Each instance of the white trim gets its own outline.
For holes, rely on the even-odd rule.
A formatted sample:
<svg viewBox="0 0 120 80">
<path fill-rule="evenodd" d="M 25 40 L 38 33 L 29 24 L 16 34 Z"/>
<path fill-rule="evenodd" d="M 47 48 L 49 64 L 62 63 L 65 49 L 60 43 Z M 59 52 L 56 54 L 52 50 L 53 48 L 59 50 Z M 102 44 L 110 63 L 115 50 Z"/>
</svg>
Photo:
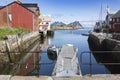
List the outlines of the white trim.
<svg viewBox="0 0 120 80">
<path fill-rule="evenodd" d="M 8 16 L 10 21 L 12 21 L 12 14 L 9 13 Z"/>
</svg>

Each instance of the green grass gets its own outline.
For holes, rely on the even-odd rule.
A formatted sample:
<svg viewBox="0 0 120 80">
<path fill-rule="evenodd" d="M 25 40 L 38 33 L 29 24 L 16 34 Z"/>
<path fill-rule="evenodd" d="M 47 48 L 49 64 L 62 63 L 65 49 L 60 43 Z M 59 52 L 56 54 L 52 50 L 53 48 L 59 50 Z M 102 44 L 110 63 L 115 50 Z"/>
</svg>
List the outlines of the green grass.
<svg viewBox="0 0 120 80">
<path fill-rule="evenodd" d="M 9 35 L 18 34 L 19 33 L 30 32 L 30 30 L 24 29 L 19 27 L 15 28 L 5 27 L 0 27 L 0 40 L 3 40 L 4 36 Z"/>
</svg>

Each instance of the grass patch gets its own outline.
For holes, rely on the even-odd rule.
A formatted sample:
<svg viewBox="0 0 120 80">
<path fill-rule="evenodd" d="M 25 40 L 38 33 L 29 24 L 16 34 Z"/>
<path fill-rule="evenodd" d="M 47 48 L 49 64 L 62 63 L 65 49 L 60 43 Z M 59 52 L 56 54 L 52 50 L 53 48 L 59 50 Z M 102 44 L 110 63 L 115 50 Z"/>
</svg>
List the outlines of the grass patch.
<svg viewBox="0 0 120 80">
<path fill-rule="evenodd" d="M 18 27 L 14 28 L 6 27 L 0 27 L 0 40 L 3 40 L 4 36 L 9 35 L 18 34 L 19 33 L 30 32 L 30 30 L 25 29 Z"/>
</svg>

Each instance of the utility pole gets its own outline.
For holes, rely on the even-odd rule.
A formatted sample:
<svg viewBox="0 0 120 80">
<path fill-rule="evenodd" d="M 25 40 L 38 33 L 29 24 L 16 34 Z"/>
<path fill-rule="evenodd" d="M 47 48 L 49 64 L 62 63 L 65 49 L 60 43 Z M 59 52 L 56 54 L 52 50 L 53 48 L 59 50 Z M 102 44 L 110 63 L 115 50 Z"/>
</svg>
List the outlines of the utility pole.
<svg viewBox="0 0 120 80">
<path fill-rule="evenodd" d="M 102 20 L 102 2 L 101 5 L 101 14 L 100 12 L 101 16 L 101 22 Z"/>
<path fill-rule="evenodd" d="M 110 29 L 110 25 L 109 20 L 110 22 L 109 13 L 110 15 L 110 10 L 108 6 L 108 4 L 106 10 L 108 18 L 106 22 L 106 26 L 107 34 L 106 36 L 108 37 L 109 29 Z"/>
<path fill-rule="evenodd" d="M 110 13 L 110 7 L 109 9 L 108 4 L 106 9 L 107 15 Z"/>
<path fill-rule="evenodd" d="M 102 4 L 101 2 L 100 14 L 99 14 L 100 26 L 100 30 L 101 30 L 103 25 L 101 24 L 103 23 L 102 20 Z"/>
</svg>

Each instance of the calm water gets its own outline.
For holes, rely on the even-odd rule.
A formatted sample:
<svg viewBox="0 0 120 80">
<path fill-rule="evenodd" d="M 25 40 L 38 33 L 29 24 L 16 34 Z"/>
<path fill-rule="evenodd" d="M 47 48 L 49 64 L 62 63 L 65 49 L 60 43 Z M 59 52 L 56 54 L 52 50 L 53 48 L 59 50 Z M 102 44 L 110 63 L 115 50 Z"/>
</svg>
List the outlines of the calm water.
<svg viewBox="0 0 120 80">
<path fill-rule="evenodd" d="M 106 67 L 101 65 L 97 65 L 97 63 L 93 56 L 92 57 L 91 59 L 93 64 L 90 68 L 89 61 L 90 63 L 90 55 L 91 54 L 87 53 L 82 54 L 82 57 L 80 57 L 81 53 L 85 51 L 89 51 L 88 41 L 87 43 L 88 36 L 84 36 L 80 34 L 87 33 L 92 29 L 80 29 L 78 30 L 59 30 L 55 31 L 54 36 L 51 38 L 46 39 L 48 42 L 49 40 L 49 45 L 55 45 L 59 47 L 62 47 L 62 45 L 67 44 L 73 44 L 77 49 L 78 47 L 78 56 L 79 60 L 81 69 L 82 71 L 82 75 L 90 74 L 90 70 L 92 74 L 105 74 L 110 72 L 106 69 Z M 47 52 L 46 49 L 43 49 L 42 52 L 40 65 L 40 69 L 39 74 L 42 75 L 51 75 L 53 70 L 54 69 L 55 61 L 50 60 L 47 56 Z M 82 63 L 80 60 L 80 59 L 82 59 Z M 46 44 L 45 42 L 44 44 Z"/>
</svg>

